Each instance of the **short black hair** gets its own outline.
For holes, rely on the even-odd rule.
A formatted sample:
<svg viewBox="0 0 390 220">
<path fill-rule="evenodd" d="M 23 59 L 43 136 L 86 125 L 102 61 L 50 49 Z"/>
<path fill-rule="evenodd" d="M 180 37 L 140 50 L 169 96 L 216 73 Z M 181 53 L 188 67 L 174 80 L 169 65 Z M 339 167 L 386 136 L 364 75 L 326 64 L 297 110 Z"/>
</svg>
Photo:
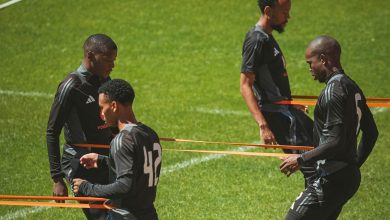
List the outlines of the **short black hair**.
<svg viewBox="0 0 390 220">
<path fill-rule="evenodd" d="M 99 88 L 98 93 L 107 95 L 108 98 L 110 102 L 115 101 L 116 101 L 124 105 L 132 105 L 135 97 L 135 94 L 133 89 L 131 85 L 126 81 L 122 79 L 114 79 L 106 82 Z"/>
<path fill-rule="evenodd" d="M 264 10 L 266 6 L 272 7 L 276 4 L 277 0 L 258 0 L 258 5 L 261 12 L 262 13 L 264 13 Z"/>
<path fill-rule="evenodd" d="M 117 50 L 117 46 L 113 40 L 108 36 L 104 34 L 93 34 L 87 38 L 83 46 L 84 52 L 88 52 L 89 51 L 97 53 L 107 53 L 112 51 Z"/>
</svg>

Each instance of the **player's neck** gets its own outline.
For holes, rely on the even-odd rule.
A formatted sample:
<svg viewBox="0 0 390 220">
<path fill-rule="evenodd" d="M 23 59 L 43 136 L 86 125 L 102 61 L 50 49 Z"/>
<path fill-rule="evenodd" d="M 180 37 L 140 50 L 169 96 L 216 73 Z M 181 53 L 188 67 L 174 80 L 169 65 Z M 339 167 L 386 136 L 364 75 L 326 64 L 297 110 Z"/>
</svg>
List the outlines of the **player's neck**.
<svg viewBox="0 0 390 220">
<path fill-rule="evenodd" d="M 137 124 L 138 122 L 133 111 L 130 108 L 127 112 L 126 110 L 126 114 L 123 114 L 123 116 L 119 118 L 118 123 L 118 129 L 121 130 L 128 124 Z"/>
<path fill-rule="evenodd" d="M 271 23 L 270 25 L 268 18 L 267 20 L 266 16 L 262 15 L 257 23 L 257 25 L 258 25 L 268 34 L 272 34 L 273 28 L 272 30 Z"/>
</svg>

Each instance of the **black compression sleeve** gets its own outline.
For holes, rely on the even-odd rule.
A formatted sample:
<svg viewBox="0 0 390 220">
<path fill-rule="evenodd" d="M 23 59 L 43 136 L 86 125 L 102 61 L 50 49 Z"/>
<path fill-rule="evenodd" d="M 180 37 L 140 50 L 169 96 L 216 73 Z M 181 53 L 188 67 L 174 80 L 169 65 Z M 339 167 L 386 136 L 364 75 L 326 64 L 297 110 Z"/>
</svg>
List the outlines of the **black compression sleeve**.
<svg viewBox="0 0 390 220">
<path fill-rule="evenodd" d="M 59 99 L 62 93 L 57 92 L 56 96 L 52 105 L 48 121 L 46 136 L 48 155 L 50 166 L 51 178 L 61 178 L 65 175 L 62 173 L 60 161 L 60 153 L 59 138 L 66 119 L 67 115 L 68 106 L 64 106 L 64 103 L 61 103 Z"/>
<path fill-rule="evenodd" d="M 310 151 L 306 152 L 301 155 L 304 162 L 312 163 L 313 162 L 324 159 L 331 158 L 339 152 L 343 150 L 344 144 L 340 143 L 342 138 L 341 137 L 343 130 L 343 125 L 341 124 L 330 126 L 324 134 L 326 138 L 323 142 L 319 144 L 319 146 Z"/>
<path fill-rule="evenodd" d="M 109 169 L 109 167 L 108 160 L 109 162 L 108 156 L 102 155 L 99 154 L 98 157 L 97 164 L 100 169 Z"/>
<path fill-rule="evenodd" d="M 130 175 L 125 175 L 115 181 L 114 183 L 106 185 L 93 184 L 86 181 L 84 182 L 80 185 L 78 195 L 97 197 L 101 197 L 105 198 L 114 199 L 120 198 L 127 194 L 130 191 L 131 187 L 132 179 Z"/>
</svg>

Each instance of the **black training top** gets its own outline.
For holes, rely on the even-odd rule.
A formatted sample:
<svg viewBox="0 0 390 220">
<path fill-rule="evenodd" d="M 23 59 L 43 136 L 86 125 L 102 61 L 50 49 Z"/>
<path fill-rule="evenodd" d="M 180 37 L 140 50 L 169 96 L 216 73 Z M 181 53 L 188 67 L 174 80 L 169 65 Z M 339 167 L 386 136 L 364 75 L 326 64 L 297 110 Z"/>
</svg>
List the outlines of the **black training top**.
<svg viewBox="0 0 390 220">
<path fill-rule="evenodd" d="M 159 142 L 159 138 L 155 131 L 142 123 L 136 124 L 127 124 L 111 142 L 110 157 L 101 157 L 97 166 L 103 166 L 108 163 L 110 170 L 110 185 L 105 185 L 93 184 L 88 182 L 84 182 L 80 185 L 79 192 L 81 195 L 88 196 L 101 197 L 113 199 L 113 205 L 118 208 L 130 210 L 133 214 L 140 210 L 154 210 L 154 203 L 156 195 L 157 186 L 160 174 L 162 154 L 162 150 Z M 102 159 L 106 160 L 103 163 Z"/>
<path fill-rule="evenodd" d="M 272 35 L 268 34 L 258 25 L 255 25 L 246 35 L 242 51 L 242 60 L 241 73 L 254 73 L 256 76 L 253 88 L 255 93 L 261 104 L 272 103 L 282 100 L 291 99 L 291 93 L 285 60 L 282 52 L 278 44 Z"/>
<path fill-rule="evenodd" d="M 112 133 L 100 116 L 100 111 L 98 103 L 98 89 L 103 82 L 100 81 L 98 76 L 87 71 L 82 64 L 77 70 L 71 73 L 59 84 L 51 109 L 48 121 L 47 132 L 47 140 L 48 154 L 50 165 L 51 178 L 65 177 L 61 169 L 60 158 L 59 138 L 62 128 L 64 128 L 64 139 L 65 137 L 64 151 L 74 156 L 80 156 L 89 152 L 93 152 L 108 155 L 109 149 L 92 149 L 92 151 L 85 148 L 73 148 L 72 144 L 86 143 L 97 144 L 109 144 Z"/>
<path fill-rule="evenodd" d="M 303 160 L 312 162 L 322 160 L 321 163 L 324 167 L 329 161 L 340 161 L 349 164 L 357 164 L 360 166 L 366 159 L 374 146 L 378 134 L 375 122 L 371 113 L 366 103 L 366 99 L 362 91 L 357 84 L 340 70 L 329 76 L 326 87 L 321 93 L 318 99 L 314 112 L 314 145 L 316 148 L 301 155 Z M 363 132 L 361 141 L 357 153 L 357 138 L 360 130 Z"/>
</svg>

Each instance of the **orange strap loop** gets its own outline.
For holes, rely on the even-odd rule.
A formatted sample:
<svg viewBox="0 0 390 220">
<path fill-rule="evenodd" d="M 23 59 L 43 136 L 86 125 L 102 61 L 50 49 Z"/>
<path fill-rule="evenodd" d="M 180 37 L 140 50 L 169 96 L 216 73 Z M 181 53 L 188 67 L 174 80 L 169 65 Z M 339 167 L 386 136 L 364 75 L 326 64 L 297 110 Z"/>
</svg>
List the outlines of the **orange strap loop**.
<svg viewBox="0 0 390 220">
<path fill-rule="evenodd" d="M 35 206 L 54 207 L 73 208 L 84 208 L 103 209 L 113 209 L 113 207 L 108 205 L 102 204 L 84 204 L 66 203 L 62 203 L 44 202 L 40 202 L 20 201 L 14 201 L 0 200 L 0 205 L 17 206 Z"/>
<path fill-rule="evenodd" d="M 374 101 L 390 102 L 390 98 L 383 98 L 379 97 L 381 98 L 373 97 L 366 97 L 367 102 L 368 101 L 372 101 L 376 102 Z M 301 99 L 318 99 L 318 96 L 313 96 L 297 95 L 292 95 L 292 98 Z"/>
<path fill-rule="evenodd" d="M 315 101 L 296 100 L 291 100 L 293 101 L 288 100 L 284 100 L 282 101 L 276 102 L 276 104 L 293 105 L 291 104 L 308 105 L 316 105 L 317 102 Z M 390 107 L 390 103 L 382 103 L 370 102 L 366 102 L 367 106 L 372 107 Z"/>
<path fill-rule="evenodd" d="M 104 198 L 90 197 L 73 197 L 55 196 L 36 196 L 18 195 L 0 195 L 0 199 L 12 199 L 19 200 L 23 199 L 36 200 L 60 200 L 85 201 L 89 201 L 104 202 L 108 200 Z"/>
<path fill-rule="evenodd" d="M 314 148 L 310 146 L 300 146 L 282 145 L 278 145 L 258 144 L 244 143 L 224 142 L 210 141 L 190 140 L 171 138 L 160 138 L 161 141 L 185 142 L 190 143 L 194 143 L 215 144 L 220 144 L 227 145 L 240 146 L 255 147 L 280 149 L 299 150 L 310 150 Z M 72 144 L 77 147 L 81 147 L 106 148 L 110 148 L 110 146 L 108 145 L 94 144 Z"/>
</svg>

